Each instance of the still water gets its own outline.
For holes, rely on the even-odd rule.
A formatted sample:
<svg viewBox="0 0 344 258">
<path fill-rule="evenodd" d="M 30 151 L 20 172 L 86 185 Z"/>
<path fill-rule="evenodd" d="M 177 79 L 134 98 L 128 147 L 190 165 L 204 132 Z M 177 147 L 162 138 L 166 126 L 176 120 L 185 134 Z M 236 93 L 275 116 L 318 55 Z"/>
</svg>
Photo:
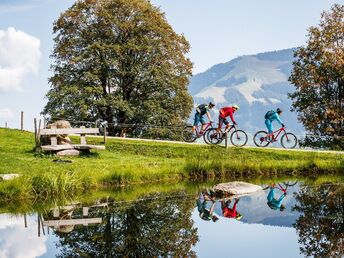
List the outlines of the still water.
<svg viewBox="0 0 344 258">
<path fill-rule="evenodd" d="M 289 181 L 273 185 L 264 185 L 265 190 L 237 198 L 220 198 L 211 191 L 211 186 L 194 188 L 190 190 L 175 190 L 142 194 L 133 200 L 119 200 L 112 196 L 103 196 L 85 201 L 76 201 L 41 209 L 24 214 L 15 214 L 8 212 L 0 214 L 0 258 L 53 257 L 177 257 L 271 257 L 344 257 L 344 205 L 343 198 L 344 188 L 343 184 L 330 184 L 314 185 L 303 182 Z"/>
</svg>

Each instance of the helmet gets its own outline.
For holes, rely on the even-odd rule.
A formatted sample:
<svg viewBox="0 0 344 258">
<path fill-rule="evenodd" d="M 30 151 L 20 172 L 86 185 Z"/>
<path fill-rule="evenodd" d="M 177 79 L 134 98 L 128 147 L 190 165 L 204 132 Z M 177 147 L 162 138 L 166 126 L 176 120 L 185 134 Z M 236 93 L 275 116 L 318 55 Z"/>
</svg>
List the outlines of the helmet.
<svg viewBox="0 0 344 258">
<path fill-rule="evenodd" d="M 210 103 L 207 105 L 214 107 L 216 105 L 212 102 L 208 102 Z"/>
<path fill-rule="evenodd" d="M 233 106 L 232 104 L 232 108 L 236 108 L 234 109 L 239 110 L 240 109 L 238 105 L 234 104 Z"/>
<path fill-rule="evenodd" d="M 243 216 L 239 213 L 238 212 L 235 218 L 237 220 L 241 220 Z"/>
<path fill-rule="evenodd" d="M 283 112 L 282 111 L 282 110 L 283 109 L 277 108 L 276 112 L 279 113 Z"/>
</svg>

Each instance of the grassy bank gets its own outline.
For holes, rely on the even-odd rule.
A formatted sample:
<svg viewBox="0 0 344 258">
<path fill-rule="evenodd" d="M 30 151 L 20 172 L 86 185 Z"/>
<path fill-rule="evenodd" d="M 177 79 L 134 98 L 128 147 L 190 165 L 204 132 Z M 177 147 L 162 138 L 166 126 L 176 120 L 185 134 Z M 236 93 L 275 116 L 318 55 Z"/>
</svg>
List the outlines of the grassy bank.
<svg viewBox="0 0 344 258">
<path fill-rule="evenodd" d="M 0 129 L 0 174 L 11 173 L 17 173 L 23 175 L 19 178 L 8 182 L 0 182 L 0 198 L 7 200 L 32 198 L 75 193 L 108 186 L 119 186 L 131 184 L 140 184 L 148 182 L 176 182 L 186 180 L 196 180 L 247 177 L 267 177 L 285 175 L 301 175 L 340 174 L 344 168 L 344 155 L 324 153 L 294 152 L 245 148 L 245 149 L 234 148 L 224 149 L 216 146 L 212 147 L 206 146 L 119 140 L 107 140 L 107 150 L 96 153 L 88 157 L 67 158 L 73 163 L 56 163 L 52 161 L 57 157 L 33 153 L 34 138 L 31 133 L 5 129 Z M 89 143 L 100 144 L 102 139 L 98 138 L 90 138 Z"/>
</svg>

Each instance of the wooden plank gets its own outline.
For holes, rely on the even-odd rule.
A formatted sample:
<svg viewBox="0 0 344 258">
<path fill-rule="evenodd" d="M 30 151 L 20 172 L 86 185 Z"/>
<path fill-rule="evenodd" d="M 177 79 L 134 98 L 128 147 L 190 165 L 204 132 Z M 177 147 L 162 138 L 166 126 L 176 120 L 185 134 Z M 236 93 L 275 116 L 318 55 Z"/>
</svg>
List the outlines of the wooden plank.
<svg viewBox="0 0 344 258">
<path fill-rule="evenodd" d="M 98 224 L 102 223 L 102 218 L 88 218 L 86 219 L 79 219 L 61 220 L 49 220 L 43 221 L 43 225 L 45 226 L 54 227 L 62 226 L 77 225 L 83 225 L 94 224 Z"/>
<path fill-rule="evenodd" d="M 50 129 L 43 129 L 40 131 L 40 135 L 60 135 L 77 134 L 99 134 L 99 129 L 97 128 L 75 128 L 57 129 L 52 128 Z"/>
<path fill-rule="evenodd" d="M 84 133 L 81 133 L 80 136 L 80 144 L 83 145 L 87 145 L 86 136 Z M 81 126 L 80 129 L 85 129 L 85 127 L 83 126 Z"/>
<path fill-rule="evenodd" d="M 53 145 L 55 146 L 49 145 L 44 145 L 46 146 L 41 146 L 41 149 L 44 151 L 57 151 L 74 149 L 81 150 L 88 150 L 92 149 L 99 150 L 104 150 L 106 149 L 105 146 L 97 145 Z"/>
<path fill-rule="evenodd" d="M 83 207 L 83 215 L 84 217 L 88 217 L 89 215 L 89 207 Z"/>
<path fill-rule="evenodd" d="M 55 136 L 51 136 L 50 139 L 52 147 L 53 146 L 57 146 L 57 137 Z"/>
<path fill-rule="evenodd" d="M 105 150 L 106 148 L 105 146 L 99 145 L 73 145 L 74 147 L 74 149 L 81 150 L 95 149 L 96 150 Z"/>
</svg>

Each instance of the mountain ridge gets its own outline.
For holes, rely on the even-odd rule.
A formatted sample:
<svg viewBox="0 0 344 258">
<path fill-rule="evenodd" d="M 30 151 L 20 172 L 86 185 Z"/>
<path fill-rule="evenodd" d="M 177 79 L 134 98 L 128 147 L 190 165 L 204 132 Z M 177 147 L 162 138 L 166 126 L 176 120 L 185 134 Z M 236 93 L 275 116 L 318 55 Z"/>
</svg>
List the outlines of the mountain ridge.
<svg viewBox="0 0 344 258">
<path fill-rule="evenodd" d="M 282 118 L 291 129 L 299 133 L 304 132 L 302 125 L 298 123 L 296 113 L 290 111 L 292 102 L 288 97 L 288 93 L 295 91 L 294 86 L 289 83 L 288 79 L 292 69 L 292 63 L 294 59 L 294 52 L 296 48 L 286 49 L 266 52 L 253 55 L 246 55 L 235 58 L 225 63 L 216 64 L 204 72 L 197 74 L 191 78 L 189 89 L 190 94 L 193 96 L 195 104 L 198 104 L 210 101 L 214 101 L 216 105 L 215 112 L 223 106 L 234 104 L 238 104 L 241 108 L 238 112 L 237 119 L 243 129 L 256 130 L 264 128 L 264 114 L 269 110 L 279 107 L 285 111 Z"/>
</svg>

